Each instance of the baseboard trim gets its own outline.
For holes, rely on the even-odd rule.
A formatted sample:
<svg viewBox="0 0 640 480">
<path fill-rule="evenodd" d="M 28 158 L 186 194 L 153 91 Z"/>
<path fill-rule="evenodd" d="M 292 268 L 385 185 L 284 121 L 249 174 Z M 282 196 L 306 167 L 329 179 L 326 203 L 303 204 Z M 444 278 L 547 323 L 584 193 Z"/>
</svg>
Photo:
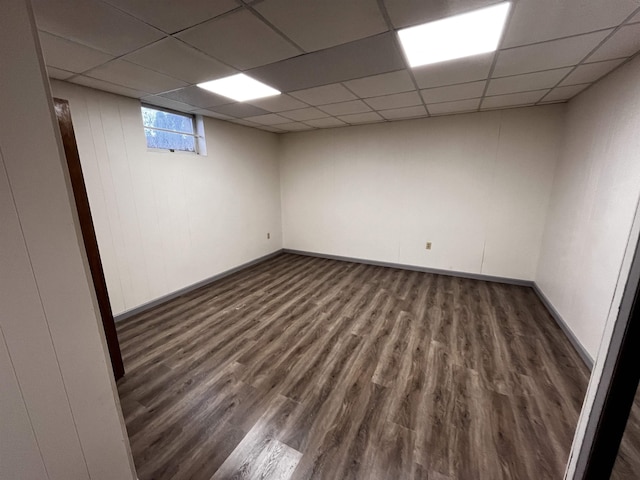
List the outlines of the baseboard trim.
<svg viewBox="0 0 640 480">
<path fill-rule="evenodd" d="M 445 270 L 419 266 L 372 260 L 350 257 L 326 254 L 284 248 L 282 252 L 288 253 L 329 259 L 357 263 L 393 268 L 450 276 L 493 282 L 532 287 L 534 283 L 531 281 L 511 278 L 449 270 Z"/>
<path fill-rule="evenodd" d="M 387 262 L 342 256 L 318 253 L 284 248 L 282 252 L 287 253 L 358 263 L 416 271 L 478 280 L 531 287 L 539 298 L 554 320 L 562 330 L 572 345 L 587 367 L 591 370 L 593 366 L 593 360 L 559 313 L 537 285 L 534 281 L 525 280 L 464 272 L 445 270 Z"/>
<path fill-rule="evenodd" d="M 280 249 L 271 253 L 255 259 L 212 276 L 188 286 L 128 310 L 114 316 L 115 323 L 120 322 L 178 297 L 238 272 L 239 271 L 263 262 L 276 256 L 281 254 L 284 250 Z"/>
<path fill-rule="evenodd" d="M 532 288 L 551 315 L 562 330 L 573 346 L 574 348 L 590 371 L 592 370 L 594 361 L 590 355 L 575 335 L 561 315 L 534 281 Z"/>
<path fill-rule="evenodd" d="M 120 322 L 157 306 L 247 268 L 263 262 L 284 253 L 315 257 L 378 266 L 442 275 L 523 286 L 532 288 L 552 317 L 559 326 L 587 367 L 591 370 L 593 366 L 593 360 L 589 354 L 574 334 L 560 314 L 534 281 L 448 270 L 372 260 L 297 250 L 284 248 L 245 263 L 148 302 L 114 316 L 115 322 Z"/>
</svg>

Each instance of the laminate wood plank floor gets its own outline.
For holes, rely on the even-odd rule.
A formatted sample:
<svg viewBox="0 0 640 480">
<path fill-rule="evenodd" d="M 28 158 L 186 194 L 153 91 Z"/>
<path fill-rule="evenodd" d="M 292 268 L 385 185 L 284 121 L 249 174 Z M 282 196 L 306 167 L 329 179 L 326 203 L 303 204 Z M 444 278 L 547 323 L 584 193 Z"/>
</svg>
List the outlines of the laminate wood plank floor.
<svg viewBox="0 0 640 480">
<path fill-rule="evenodd" d="M 117 324 L 127 375 L 117 384 L 139 480 L 306 479 L 542 480 L 562 478 L 588 379 L 588 370 L 531 288 L 289 254 L 280 255 Z"/>
</svg>

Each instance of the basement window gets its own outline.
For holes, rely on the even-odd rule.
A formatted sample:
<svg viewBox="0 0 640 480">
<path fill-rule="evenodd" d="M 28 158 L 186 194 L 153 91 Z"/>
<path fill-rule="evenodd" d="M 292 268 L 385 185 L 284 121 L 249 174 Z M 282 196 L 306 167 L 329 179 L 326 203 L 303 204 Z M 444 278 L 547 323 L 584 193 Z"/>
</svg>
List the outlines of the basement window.
<svg viewBox="0 0 640 480">
<path fill-rule="evenodd" d="M 192 152 L 197 153 L 198 138 L 197 138 L 195 117 L 193 115 L 162 109 L 155 107 L 144 105 L 141 107 L 144 130 L 148 148 L 152 149 L 167 150 L 173 152 L 177 151 Z"/>
</svg>

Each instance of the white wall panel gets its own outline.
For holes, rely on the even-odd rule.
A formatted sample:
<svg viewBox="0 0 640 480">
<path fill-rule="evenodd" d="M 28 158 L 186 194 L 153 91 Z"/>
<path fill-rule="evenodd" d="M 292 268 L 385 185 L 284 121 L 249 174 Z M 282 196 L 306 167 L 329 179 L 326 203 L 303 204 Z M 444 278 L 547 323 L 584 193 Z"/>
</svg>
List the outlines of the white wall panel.
<svg viewBox="0 0 640 480">
<path fill-rule="evenodd" d="M 0 386 L 0 436 L 0 478 L 5 479 L 23 478 L 27 479 L 47 479 L 47 472 L 37 442 L 29 416 L 6 345 L 6 341 L 0 325 Z"/>
<path fill-rule="evenodd" d="M 286 248 L 435 268 L 530 280 L 534 278 L 545 217 L 560 140 L 564 106 L 551 106 L 478 113 L 329 130 L 288 134 L 283 137 L 281 152 L 281 179 L 284 243 Z M 432 241 L 432 251 L 425 250 L 426 241 Z"/>
<path fill-rule="evenodd" d="M 16 394 L 22 396 L 29 413 L 33 430 L 39 440 L 43 458 L 52 479 L 79 478 L 89 478 L 60 369 L 28 253 L 2 155 L 0 154 L 0 251 L 0 304 L 3 308 L 0 323 L 7 345 L 8 352 L 13 358 L 13 368 L 23 387 Z M 22 451 L 14 451 L 5 455 L 23 455 Z"/>
<path fill-rule="evenodd" d="M 569 104 L 564 144 L 555 179 L 536 281 L 588 352 L 595 358 L 609 309 L 619 307 L 611 304 L 640 191 L 640 59 L 635 59 L 572 100 Z"/>
<path fill-rule="evenodd" d="M 52 87 L 56 96 L 69 100 L 81 160 L 112 305 L 115 315 L 282 248 L 278 159 L 278 137 L 274 134 L 205 118 L 207 155 L 151 151 L 147 149 L 142 124 L 139 101 L 61 82 L 54 81 Z"/>
<path fill-rule="evenodd" d="M 2 417 L 8 407 L 16 416 L 12 427 L 17 441 L 2 432 L 2 457 L 10 456 L 8 467 L 17 472 L 5 478 L 67 480 L 135 479 L 134 472 L 94 294 L 90 282 L 88 266 L 79 233 L 79 226 L 41 57 L 34 23 L 26 0 L 8 2 L 0 18 L 0 60 L 3 66 L 0 102 L 6 115 L 0 116 L 0 325 L 16 379 L 1 385 L 11 403 L 2 403 Z M 16 395 L 21 395 L 31 426 L 20 420 L 24 413 L 15 403 Z M 41 455 L 38 462 L 27 439 L 35 436 Z M 17 458 L 26 461 L 21 465 L 15 464 Z M 3 365 L 7 356 L 0 353 Z M 27 463 L 27 456 L 35 463 Z"/>
</svg>

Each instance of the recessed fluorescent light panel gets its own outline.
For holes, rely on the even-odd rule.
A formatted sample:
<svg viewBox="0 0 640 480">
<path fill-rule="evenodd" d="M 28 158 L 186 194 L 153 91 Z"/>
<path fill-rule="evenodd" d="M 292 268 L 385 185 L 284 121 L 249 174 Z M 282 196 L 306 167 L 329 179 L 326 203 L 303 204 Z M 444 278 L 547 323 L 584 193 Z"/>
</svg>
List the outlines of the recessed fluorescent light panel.
<svg viewBox="0 0 640 480">
<path fill-rule="evenodd" d="M 281 92 L 254 79 L 242 73 L 219 79 L 198 84 L 197 86 L 215 93 L 240 102 L 281 94 Z"/>
<path fill-rule="evenodd" d="M 407 59 L 411 67 L 415 67 L 495 51 L 500 40 L 510 6 L 510 2 L 504 2 L 495 5 L 398 31 L 399 37 Z"/>
</svg>

